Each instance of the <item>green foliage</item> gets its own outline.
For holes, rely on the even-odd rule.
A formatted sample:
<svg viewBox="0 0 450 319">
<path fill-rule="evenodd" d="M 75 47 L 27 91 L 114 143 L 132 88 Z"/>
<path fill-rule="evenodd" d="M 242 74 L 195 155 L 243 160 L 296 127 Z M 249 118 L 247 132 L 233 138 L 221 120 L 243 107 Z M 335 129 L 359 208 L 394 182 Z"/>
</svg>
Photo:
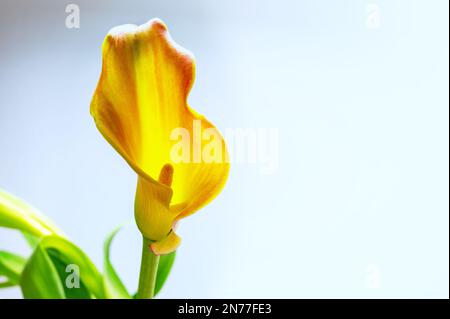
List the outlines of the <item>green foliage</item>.
<svg viewBox="0 0 450 319">
<path fill-rule="evenodd" d="M 50 221 L 34 208 L 12 195 L 5 192 L 0 189 L 0 227 L 3 227 L 21 230 L 36 236 L 39 237 L 45 236 L 51 234 L 57 234 L 61 236 L 64 236 L 62 232 Z"/>
<path fill-rule="evenodd" d="M 51 299 L 60 299 L 65 298 L 64 288 L 59 276 L 57 270 L 48 254 L 42 247 L 38 246 L 28 261 L 23 272 L 20 280 L 20 284 L 24 298 L 38 299 L 42 298 Z"/>
<path fill-rule="evenodd" d="M 126 288 L 120 279 L 113 266 L 110 260 L 110 250 L 111 244 L 115 236 L 122 227 L 118 227 L 112 232 L 109 235 L 105 241 L 104 246 L 104 285 L 106 298 L 111 299 L 127 299 L 131 298 Z"/>
<path fill-rule="evenodd" d="M 175 261 L 176 251 L 166 255 L 163 255 L 160 257 L 159 264 L 157 272 L 157 276 L 155 286 L 155 296 L 159 293 L 162 288 L 168 277 L 174 262 Z"/>
<path fill-rule="evenodd" d="M 4 251 L 0 251 L 0 276 L 3 276 L 7 278 L 7 281 L 2 284 L 8 283 L 12 286 L 17 285 L 19 282 L 21 274 L 27 260 L 23 257 L 9 252 Z"/>
<path fill-rule="evenodd" d="M 20 285 L 24 298 L 40 299 L 45 298 L 59 299 L 64 298 L 74 299 L 103 298 L 118 298 L 125 299 L 132 298 L 112 265 L 110 257 L 110 250 L 112 242 L 120 227 L 116 228 L 106 239 L 104 245 L 104 270 L 102 275 L 89 258 L 79 247 L 74 244 L 49 220 L 34 208 L 15 197 L 5 192 L 0 189 L 0 226 L 21 231 L 32 251 L 31 255 L 27 258 L 5 251 L 0 251 L 0 276 L 5 277 L 5 281 L 0 282 L 0 289 Z M 164 284 L 171 270 L 175 257 L 175 252 L 168 255 L 161 256 L 157 274 L 155 293 L 159 292 Z"/>
<path fill-rule="evenodd" d="M 65 268 L 69 265 L 75 265 L 79 268 L 80 276 L 80 282 L 97 298 L 104 298 L 103 285 L 103 279 L 96 267 L 85 253 L 75 245 L 66 239 L 56 236 L 47 236 L 41 240 L 38 246 L 46 250 L 46 251 L 53 260 L 55 259 L 61 262 Z M 64 276 L 67 277 L 67 272 Z M 62 281 L 65 278 L 61 278 Z"/>
<path fill-rule="evenodd" d="M 103 298 L 102 278 L 95 266 L 85 254 L 83 251 L 69 241 L 61 237 L 55 236 L 47 236 L 41 240 L 28 260 L 20 280 L 20 285 L 25 298 L 89 298 L 94 297 L 99 298 Z"/>
</svg>

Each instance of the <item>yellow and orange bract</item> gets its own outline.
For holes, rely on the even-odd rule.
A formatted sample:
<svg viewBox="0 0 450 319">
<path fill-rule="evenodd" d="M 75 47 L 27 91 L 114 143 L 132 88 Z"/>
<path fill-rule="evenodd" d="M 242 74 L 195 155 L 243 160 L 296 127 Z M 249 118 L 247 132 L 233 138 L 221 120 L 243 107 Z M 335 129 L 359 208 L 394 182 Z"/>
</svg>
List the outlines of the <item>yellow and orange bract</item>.
<svg viewBox="0 0 450 319">
<path fill-rule="evenodd" d="M 222 137 L 220 141 L 222 148 L 221 160 L 210 163 L 190 161 L 186 162 L 174 162 L 171 158 L 171 150 L 174 144 L 171 135 L 174 129 L 183 128 L 193 135 L 194 121 L 200 121 L 202 129 L 214 130 L 217 136 L 222 136 L 211 123 L 188 106 L 187 97 L 194 81 L 195 65 L 191 54 L 177 45 L 172 41 L 165 25 L 159 19 L 154 19 L 141 26 L 125 25 L 114 28 L 109 32 L 103 44 L 103 64 L 100 79 L 91 103 L 91 113 L 100 132 L 138 174 L 138 182 L 135 205 L 135 216 L 137 224 L 144 237 L 154 241 L 151 248 L 155 254 L 165 254 L 175 250 L 181 239 L 173 232 L 173 225 L 180 219 L 193 213 L 212 200 L 222 189 L 228 176 L 229 164 L 226 159 L 228 155 Z M 187 145 L 194 154 L 194 142 Z M 202 139 L 201 147 L 209 142 Z"/>
</svg>

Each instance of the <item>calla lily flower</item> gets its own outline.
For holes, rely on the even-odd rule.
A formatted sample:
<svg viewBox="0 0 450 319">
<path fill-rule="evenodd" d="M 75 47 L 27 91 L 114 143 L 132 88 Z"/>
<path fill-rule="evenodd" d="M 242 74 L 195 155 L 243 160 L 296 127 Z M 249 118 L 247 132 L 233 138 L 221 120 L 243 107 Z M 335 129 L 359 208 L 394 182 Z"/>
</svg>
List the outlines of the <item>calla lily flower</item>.
<svg viewBox="0 0 450 319">
<path fill-rule="evenodd" d="M 101 75 L 91 103 L 91 113 L 99 130 L 105 138 L 128 163 L 138 176 L 135 204 L 135 218 L 139 229 L 145 238 L 151 241 L 150 247 L 155 255 L 170 253 L 178 247 L 180 240 L 174 230 L 174 225 L 181 219 L 192 214 L 216 197 L 225 184 L 229 172 L 228 154 L 222 137 L 212 123 L 189 107 L 187 98 L 194 81 L 195 69 L 194 59 L 190 53 L 173 42 L 164 23 L 156 18 L 143 25 L 125 25 L 114 28 L 109 32 L 103 44 L 103 63 Z M 190 138 L 182 140 L 181 150 L 190 152 L 181 161 L 173 154 L 178 152 L 174 141 L 177 130 L 186 133 Z M 200 160 L 212 139 L 219 150 L 212 161 Z"/>
</svg>

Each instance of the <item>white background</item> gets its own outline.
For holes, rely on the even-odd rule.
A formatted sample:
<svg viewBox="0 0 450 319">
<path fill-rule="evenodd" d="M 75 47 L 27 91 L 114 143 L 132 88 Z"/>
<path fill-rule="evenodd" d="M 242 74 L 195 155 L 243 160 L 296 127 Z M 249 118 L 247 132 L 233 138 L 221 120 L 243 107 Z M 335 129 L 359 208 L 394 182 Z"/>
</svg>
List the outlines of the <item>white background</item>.
<svg viewBox="0 0 450 319">
<path fill-rule="evenodd" d="M 81 7 L 80 29 L 65 28 L 65 1 L 0 1 L 0 187 L 32 203 L 51 218 L 101 266 L 103 241 L 107 233 L 125 220 L 131 225 L 118 235 L 113 245 L 112 259 L 131 292 L 136 291 L 141 246 L 139 233 L 133 223 L 133 205 L 136 175 L 101 136 L 89 114 L 89 103 L 101 70 L 101 42 L 110 28 L 125 23 L 141 24 L 156 16 L 167 24 L 174 40 L 194 53 L 197 60 L 197 78 L 189 100 L 193 108 L 207 116 L 218 128 L 278 128 L 280 136 L 278 169 L 272 175 L 261 175 L 260 164 L 233 164 L 226 188 L 214 202 L 182 223 L 179 232 L 183 240 L 171 275 L 160 298 L 273 297 L 312 298 L 319 297 L 449 297 L 449 94 L 448 1 L 379 0 L 261 1 L 104 1 L 72 1 Z M 29 254 L 26 245 L 17 232 L 0 229 L 0 249 Z M 367 9 L 372 3 L 379 7 L 379 28 L 371 26 Z M 22 297 L 18 289 L 0 290 L 0 297 Z"/>
</svg>

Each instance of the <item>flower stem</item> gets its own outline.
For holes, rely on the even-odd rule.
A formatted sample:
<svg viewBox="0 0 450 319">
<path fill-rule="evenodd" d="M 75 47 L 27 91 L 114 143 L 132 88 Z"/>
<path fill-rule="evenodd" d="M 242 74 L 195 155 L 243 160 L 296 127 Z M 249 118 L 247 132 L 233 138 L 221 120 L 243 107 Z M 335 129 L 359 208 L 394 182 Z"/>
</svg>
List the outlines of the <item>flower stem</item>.
<svg viewBox="0 0 450 319">
<path fill-rule="evenodd" d="M 154 296 L 154 292 L 156 280 L 158 265 L 160 257 L 153 254 L 150 248 L 151 240 L 143 237 L 143 243 L 141 265 L 137 298 L 140 299 L 152 299 Z"/>
</svg>

